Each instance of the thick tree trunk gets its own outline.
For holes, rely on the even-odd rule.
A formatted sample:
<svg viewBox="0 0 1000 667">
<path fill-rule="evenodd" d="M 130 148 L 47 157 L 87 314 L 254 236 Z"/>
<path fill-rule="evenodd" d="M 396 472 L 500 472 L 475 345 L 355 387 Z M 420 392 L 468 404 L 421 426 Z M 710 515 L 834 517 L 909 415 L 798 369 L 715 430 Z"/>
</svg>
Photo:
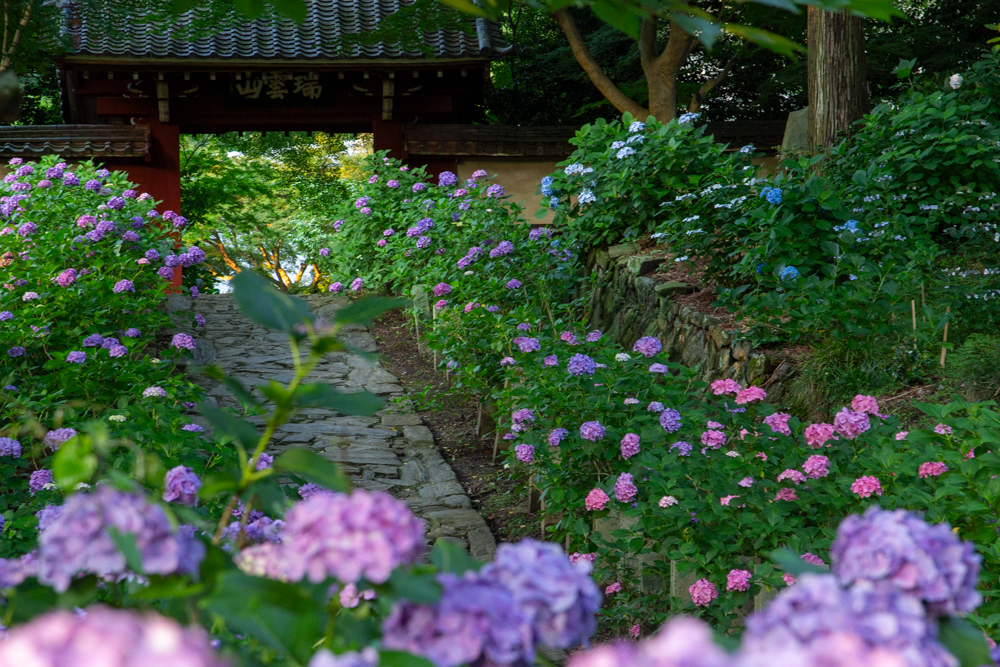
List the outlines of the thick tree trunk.
<svg viewBox="0 0 1000 667">
<path fill-rule="evenodd" d="M 808 137 L 810 149 L 816 151 L 830 148 L 835 142 L 838 133 L 849 133 L 852 124 L 872 110 L 868 86 L 863 19 L 844 12 L 828 12 L 815 7 L 808 7 L 808 96 L 809 104 Z"/>
</svg>

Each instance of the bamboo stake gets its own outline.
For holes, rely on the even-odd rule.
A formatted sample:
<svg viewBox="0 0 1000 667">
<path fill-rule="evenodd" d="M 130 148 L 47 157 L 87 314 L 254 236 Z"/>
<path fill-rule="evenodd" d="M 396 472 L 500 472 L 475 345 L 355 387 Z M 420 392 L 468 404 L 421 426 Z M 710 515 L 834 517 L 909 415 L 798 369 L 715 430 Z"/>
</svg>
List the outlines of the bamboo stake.
<svg viewBox="0 0 1000 667">
<path fill-rule="evenodd" d="M 946 352 L 946 348 L 942 345 L 941 351 L 940 364 L 943 370 L 945 368 Z M 943 344 L 947 342 L 948 328 L 949 323 L 947 320 L 945 323 L 943 335 Z M 950 313 L 950 307 L 946 307 L 946 315 Z"/>
<path fill-rule="evenodd" d="M 916 319 L 915 300 L 911 300 L 912 323 L 914 335 L 914 340 L 913 347 L 915 351 L 917 348 L 916 336 L 917 326 Z"/>
</svg>

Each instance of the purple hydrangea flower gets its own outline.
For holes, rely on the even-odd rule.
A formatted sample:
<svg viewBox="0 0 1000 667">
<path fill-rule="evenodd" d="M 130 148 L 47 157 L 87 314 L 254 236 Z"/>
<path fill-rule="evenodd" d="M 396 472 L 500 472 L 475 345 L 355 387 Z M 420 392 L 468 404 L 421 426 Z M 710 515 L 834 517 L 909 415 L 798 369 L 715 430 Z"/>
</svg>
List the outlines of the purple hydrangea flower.
<svg viewBox="0 0 1000 667">
<path fill-rule="evenodd" d="M 511 279 L 505 285 L 507 289 L 518 289 L 523 286 L 521 282 L 517 279 Z"/>
<path fill-rule="evenodd" d="M 653 356 L 660 352 L 662 348 L 662 343 L 656 338 L 651 336 L 647 336 L 639 339 L 635 344 L 633 348 L 633 351 L 641 353 L 648 358 Z"/>
<path fill-rule="evenodd" d="M 147 250 L 144 256 L 148 259 L 152 261 L 159 260 L 161 255 L 155 249 L 151 249 Z"/>
<path fill-rule="evenodd" d="M 690 444 L 684 441 L 679 441 L 672 444 L 668 451 L 673 451 L 676 447 L 679 456 L 689 456 L 693 448 Z"/>
<path fill-rule="evenodd" d="M 144 574 L 168 574 L 177 571 L 182 557 L 181 546 L 163 509 L 139 495 L 120 491 L 107 486 L 99 486 L 93 493 L 73 493 L 66 500 L 59 515 L 39 535 L 39 581 L 54 588 L 58 592 L 64 592 L 78 573 L 92 573 L 106 577 L 116 577 L 127 574 L 126 559 L 113 541 L 110 528 L 133 536 L 140 555 Z"/>
<path fill-rule="evenodd" d="M 427 186 L 424 182 L 419 182 L 412 185 L 412 190 L 414 193 L 421 192 L 425 190 Z"/>
<path fill-rule="evenodd" d="M 195 339 L 189 335 L 184 333 L 179 333 L 174 335 L 171 341 L 172 346 L 178 349 L 194 350 L 197 346 Z"/>
<path fill-rule="evenodd" d="M 12 311 L 0 311 L 0 322 L 12 320 L 14 317 Z"/>
<path fill-rule="evenodd" d="M 66 172 L 63 177 L 63 184 L 66 186 L 75 186 L 80 184 L 79 177 L 75 174 L 71 172 Z"/>
<path fill-rule="evenodd" d="M 831 550 L 833 572 L 845 586 L 860 581 L 883 582 L 923 600 L 931 613 L 941 616 L 950 616 L 971 611 L 979 605 L 981 597 L 976 588 L 981 560 L 972 543 L 959 540 L 947 523 L 929 525 L 917 516 L 905 510 L 888 511 L 872 506 L 863 516 L 851 515 L 842 522 Z"/>
<path fill-rule="evenodd" d="M 227 663 L 211 647 L 208 635 L 198 626 L 184 628 L 173 620 L 153 612 L 125 611 L 97 605 L 86 608 L 86 612 L 61 610 L 49 612 L 11 630 L 6 641 L 0 644 L 0 665 L 27 665 L 26 658 L 33 666 L 46 667 L 67 664 L 98 664 L 108 667 L 127 667 L 143 665 L 174 665 L 188 667 L 224 667 Z"/>
<path fill-rule="evenodd" d="M 164 482 L 163 500 L 167 502 L 177 502 L 192 507 L 197 506 L 198 496 L 202 483 L 200 479 L 191 468 L 183 466 L 176 466 L 167 472 Z"/>
<path fill-rule="evenodd" d="M 677 410 L 668 408 L 661 411 L 659 420 L 661 425 L 668 433 L 674 433 L 682 427 L 681 414 Z"/>
<path fill-rule="evenodd" d="M 491 258 L 495 258 L 507 255 L 514 250 L 514 245 L 512 242 L 504 240 L 499 243 L 489 254 Z"/>
<path fill-rule="evenodd" d="M 598 589 L 589 575 L 590 563 L 585 560 L 574 566 L 558 545 L 526 539 L 517 544 L 503 544 L 498 548 L 496 559 L 481 571 L 481 578 L 499 582 L 509 590 L 528 616 L 537 642 L 550 647 L 565 649 L 586 643 L 596 629 L 596 614 L 600 606 L 601 597 Z"/>
<path fill-rule="evenodd" d="M 120 344 L 120 342 L 117 338 L 110 337 L 102 340 L 101 347 L 105 349 L 109 349 L 115 346 Z"/>
<path fill-rule="evenodd" d="M 550 446 L 555 447 L 559 446 L 561 442 L 570 432 L 564 428 L 555 428 L 549 435 L 547 439 Z"/>
<path fill-rule="evenodd" d="M 13 346 L 7 350 L 8 357 L 15 358 L 20 357 L 25 355 L 26 351 L 24 347 L 20 346 Z"/>
<path fill-rule="evenodd" d="M 438 178 L 438 185 L 442 187 L 450 187 L 456 185 L 458 181 L 457 176 L 453 172 L 449 171 L 443 171 Z"/>
<path fill-rule="evenodd" d="M 139 236 L 135 231 L 128 230 L 123 233 L 121 238 L 125 241 L 130 242 L 136 242 L 140 240 Z"/>
<path fill-rule="evenodd" d="M 596 369 L 596 363 L 591 357 L 581 354 L 575 354 L 570 360 L 567 367 L 570 373 L 575 376 L 588 375 L 593 375 Z"/>
<path fill-rule="evenodd" d="M 199 298 L 200 294 L 199 289 L 197 286 L 191 286 L 189 292 L 190 290 L 191 298 L 195 299 Z"/>
<path fill-rule="evenodd" d="M 181 430 L 191 432 L 204 432 L 204 428 L 196 423 L 190 423 L 181 427 Z"/>
<path fill-rule="evenodd" d="M 9 456 L 13 458 L 19 458 L 22 453 L 22 448 L 18 440 L 8 437 L 0 437 L 0 456 Z"/>
<path fill-rule="evenodd" d="M 151 397 L 157 397 L 164 398 L 167 396 L 167 392 L 162 388 L 158 386 L 151 386 L 143 391 L 143 396 L 148 398 Z"/>
<path fill-rule="evenodd" d="M 517 460 L 523 463 L 532 463 L 534 459 L 534 446 L 527 444 L 518 444 L 514 449 Z"/>
<path fill-rule="evenodd" d="M 298 494 L 303 500 L 307 500 L 313 496 L 321 493 L 325 493 L 329 494 L 333 492 L 318 485 L 313 483 L 306 483 L 298 488 Z"/>
<path fill-rule="evenodd" d="M 157 274 L 161 276 L 164 280 L 172 280 L 174 274 L 174 270 L 170 267 L 164 266 L 157 269 Z"/>
<path fill-rule="evenodd" d="M 67 354 L 66 361 L 70 363 L 82 364 L 87 361 L 87 356 L 86 352 L 80 351 L 72 351 Z"/>
<path fill-rule="evenodd" d="M 640 452 L 640 436 L 635 433 L 627 433 L 623 438 L 621 442 L 621 451 L 623 458 L 628 459 Z"/>
<path fill-rule="evenodd" d="M 328 291 L 334 293 L 338 293 L 343 290 L 343 286 L 342 282 L 338 281 L 333 283 L 329 286 Z"/>
<path fill-rule="evenodd" d="M 669 373 L 669 367 L 663 364 L 657 363 L 653 363 L 649 368 L 649 372 L 653 373 L 664 374 Z"/>
<path fill-rule="evenodd" d="M 422 236 L 417 239 L 416 246 L 418 249 L 422 249 L 428 246 L 432 241 L 431 237 L 426 236 Z"/>
<path fill-rule="evenodd" d="M 255 470 L 260 471 L 271 468 L 273 464 L 273 457 L 266 453 L 261 453 L 258 458 L 255 465 Z"/>
<path fill-rule="evenodd" d="M 587 440 L 594 441 L 600 440 L 605 436 L 606 428 L 596 421 L 591 421 L 589 422 L 585 422 L 581 425 L 580 430 L 581 437 Z"/>
<path fill-rule="evenodd" d="M 515 337 L 512 342 L 517 345 L 522 353 L 527 353 L 535 351 L 540 351 L 541 347 L 538 339 L 529 337 Z"/>
<path fill-rule="evenodd" d="M 588 342 L 599 342 L 603 335 L 601 331 L 596 330 L 589 333 L 588 334 L 585 339 Z"/>
<path fill-rule="evenodd" d="M 485 194 L 488 197 L 492 197 L 496 198 L 503 197 L 505 194 L 504 187 L 500 185 L 495 183 L 487 187 Z"/>
<path fill-rule="evenodd" d="M 119 344 L 111 347 L 108 351 L 110 357 L 115 358 L 125 357 L 128 353 L 128 349 L 124 346 Z"/>
<path fill-rule="evenodd" d="M 383 493 L 355 490 L 352 494 L 334 493 L 318 493 L 292 507 L 286 514 L 284 531 L 281 545 L 265 544 L 244 549 L 237 558 L 237 564 L 247 573 L 290 581 L 298 581 L 306 577 L 315 584 L 333 576 L 345 583 L 355 583 L 362 577 L 375 584 L 384 583 L 395 568 L 402 564 L 415 562 L 424 551 L 425 523 L 416 517 L 404 503 Z"/>
<path fill-rule="evenodd" d="M 633 481 L 633 476 L 628 473 L 622 473 L 615 482 L 614 489 L 616 499 L 621 502 L 630 503 L 634 500 L 637 494 L 638 490 Z"/>
<path fill-rule="evenodd" d="M 140 338 L 141 334 L 140 330 L 136 328 L 129 328 L 124 331 L 124 336 L 130 338 Z M 86 340 L 85 343 L 86 346 Z"/>
<path fill-rule="evenodd" d="M 439 667 L 456 667 L 460 665 L 503 665 L 534 664 L 533 631 L 530 616 L 505 585 L 470 570 L 460 577 L 449 573 L 438 574 L 438 580 L 444 588 L 441 599 L 433 606 L 420 605 L 405 601 L 397 603 L 383 625 L 383 646 L 390 649 L 401 650 L 425 657 Z"/>
<path fill-rule="evenodd" d="M 362 289 L 364 283 L 362 278 L 359 277 L 354 279 L 351 283 L 350 288 L 352 291 L 356 292 Z"/>
<path fill-rule="evenodd" d="M 124 292 L 134 292 L 135 290 L 134 283 L 129 280 L 121 280 L 116 283 L 113 288 L 113 292 L 117 294 Z"/>
<path fill-rule="evenodd" d="M 110 198 L 107 203 L 108 207 L 114 210 L 121 210 L 125 204 L 125 200 L 121 197 L 116 196 Z"/>
<path fill-rule="evenodd" d="M 34 233 L 37 229 L 37 225 L 32 222 L 26 222 L 19 226 L 16 232 L 21 236 L 26 238 Z"/>
<path fill-rule="evenodd" d="M 548 367 L 553 366 L 558 366 L 558 357 L 555 355 L 550 355 L 543 358 L 543 364 Z"/>
<path fill-rule="evenodd" d="M 83 342 L 83 347 L 99 347 L 104 343 L 104 338 L 99 334 L 93 334 L 86 337 Z"/>
<path fill-rule="evenodd" d="M 195 320 L 196 326 L 204 327 L 207 323 L 206 317 L 199 313 L 195 315 Z"/>
<path fill-rule="evenodd" d="M 60 428 L 48 431 L 44 439 L 44 445 L 54 450 L 58 450 L 65 442 L 77 436 L 77 431 L 72 428 Z"/>
<path fill-rule="evenodd" d="M 55 483 L 54 480 L 52 471 L 47 469 L 41 469 L 31 473 L 29 480 L 29 489 L 32 495 L 43 489 L 46 485 Z"/>
<path fill-rule="evenodd" d="M 62 287 L 68 287 L 76 281 L 79 275 L 76 269 L 71 268 L 63 271 L 56 277 L 56 283 Z"/>
</svg>

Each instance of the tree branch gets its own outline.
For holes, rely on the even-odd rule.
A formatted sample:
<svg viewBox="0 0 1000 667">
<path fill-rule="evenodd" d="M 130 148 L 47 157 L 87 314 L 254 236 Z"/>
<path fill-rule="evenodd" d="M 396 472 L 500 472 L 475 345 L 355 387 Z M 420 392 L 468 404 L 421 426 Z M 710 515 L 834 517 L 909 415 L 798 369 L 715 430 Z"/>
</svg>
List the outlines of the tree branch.
<svg viewBox="0 0 1000 667">
<path fill-rule="evenodd" d="M 729 60 L 721 71 L 717 76 L 706 81 L 694 95 L 689 105 L 688 111 L 694 113 L 699 111 L 706 95 L 726 78 L 739 58 L 742 54 L 744 49 L 740 48 Z"/>
<path fill-rule="evenodd" d="M 655 17 L 650 17 L 643 21 L 640 31 L 638 43 L 638 49 L 640 57 L 640 61 L 643 71 L 648 75 L 649 68 L 653 66 L 657 56 L 657 48 L 656 37 L 657 23 Z"/>
<path fill-rule="evenodd" d="M 21 37 L 22 32 L 30 20 L 33 7 L 33 0 L 28 0 L 26 5 L 24 14 L 12 39 L 9 49 L 5 49 L 0 65 L 0 71 L 4 71 L 10 67 L 11 63 L 11 56 L 15 53 Z"/>
<path fill-rule="evenodd" d="M 590 53 L 575 22 L 566 9 L 560 9 L 551 15 L 565 34 L 575 58 L 589 78 L 601 94 L 617 109 L 621 112 L 628 112 L 643 121 L 649 115 L 649 111 L 625 95 L 606 74 Z"/>
</svg>

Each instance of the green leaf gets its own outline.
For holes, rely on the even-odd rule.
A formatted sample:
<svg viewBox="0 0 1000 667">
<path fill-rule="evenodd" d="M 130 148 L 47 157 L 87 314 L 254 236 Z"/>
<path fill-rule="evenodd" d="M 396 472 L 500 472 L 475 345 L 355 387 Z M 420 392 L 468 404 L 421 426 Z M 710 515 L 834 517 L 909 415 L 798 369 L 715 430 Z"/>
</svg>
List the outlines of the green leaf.
<svg viewBox="0 0 1000 667">
<path fill-rule="evenodd" d="M 245 15 L 251 19 L 257 18 L 264 10 L 266 6 L 264 0 L 233 0 L 233 4 L 236 10 Z"/>
<path fill-rule="evenodd" d="M 176 15 L 180 14 L 200 4 L 200 0 L 173 0 L 172 5 L 172 12 Z"/>
<path fill-rule="evenodd" d="M 307 8 L 304 0 L 270 0 L 278 12 L 290 18 L 299 24 L 306 18 L 307 12 Z"/>
<path fill-rule="evenodd" d="M 51 587 L 39 584 L 35 578 L 30 578 L 11 591 L 7 608 L 12 610 L 12 616 L 11 620 L 15 623 L 28 621 L 55 608 L 60 598 Z"/>
<path fill-rule="evenodd" d="M 984 638 L 983 633 L 965 619 L 950 616 L 941 622 L 939 628 L 939 640 L 959 661 L 961 667 L 980 667 L 984 665 L 992 664 L 989 647 Z"/>
<path fill-rule="evenodd" d="M 671 20 L 675 21 L 684 31 L 700 40 L 710 51 L 722 30 L 722 25 L 717 22 L 698 16 L 694 16 L 680 12 L 675 12 L 670 15 Z"/>
<path fill-rule="evenodd" d="M 297 387 L 292 399 L 295 404 L 301 407 L 324 407 L 348 415 L 358 415 L 369 416 L 381 410 L 385 405 L 385 401 L 370 392 L 360 392 L 350 393 L 340 392 L 330 385 L 324 383 L 302 384 Z"/>
<path fill-rule="evenodd" d="M 483 565 L 472 558 L 464 548 L 452 542 L 438 537 L 430 554 L 430 560 L 440 571 L 461 574 L 469 570 L 478 571 Z"/>
<path fill-rule="evenodd" d="M 274 470 L 296 474 L 333 491 L 349 492 L 350 486 L 346 476 L 337 464 L 309 450 L 300 448 L 288 450 L 274 461 Z"/>
<path fill-rule="evenodd" d="M 257 495 L 257 502 L 254 503 L 254 507 L 260 509 L 266 513 L 281 515 L 286 507 L 286 497 L 279 484 L 274 479 L 274 475 L 252 483 L 244 497 L 248 498 L 252 495 Z"/>
<path fill-rule="evenodd" d="M 77 436 L 64 443 L 56 453 L 53 464 L 53 473 L 56 484 L 63 490 L 73 489 L 77 484 L 89 481 L 97 468 L 97 458 L 92 452 L 90 441 Z"/>
<path fill-rule="evenodd" d="M 439 0 L 444 4 L 452 7 L 462 12 L 473 16 L 487 18 L 489 15 L 480 8 L 475 5 L 469 0 Z"/>
<path fill-rule="evenodd" d="M 212 595 L 202 603 L 203 607 L 220 616 L 235 630 L 259 640 L 277 651 L 290 655 L 301 664 L 307 664 L 323 634 L 326 623 L 326 614 L 323 606 L 304 588 L 264 578 L 250 576 L 238 571 L 229 571 L 222 575 Z"/>
<path fill-rule="evenodd" d="M 256 428 L 253 424 L 236 418 L 223 410 L 205 403 L 200 403 L 197 407 L 198 412 L 204 416 L 215 428 L 231 436 L 239 443 L 247 449 L 255 449 L 260 438 Z"/>
<path fill-rule="evenodd" d="M 636 7 L 618 2 L 605 0 L 598 0 L 591 5 L 591 9 L 596 16 L 607 24 L 620 30 L 634 39 L 638 39 L 643 16 L 637 12 Z"/>
<path fill-rule="evenodd" d="M 130 570 L 139 574 L 143 573 L 143 565 L 141 555 L 136 543 L 135 536 L 131 533 L 122 533 L 114 526 L 109 526 L 108 532 L 116 546 L 125 558 L 127 564 Z"/>
<path fill-rule="evenodd" d="M 381 667 L 434 667 L 433 663 L 425 658 L 408 653 L 399 651 L 388 651 L 384 650 L 379 653 L 380 658 L 378 663 Z"/>
<path fill-rule="evenodd" d="M 193 369 L 196 372 L 223 383 L 244 407 L 255 407 L 260 405 L 259 401 L 253 395 L 249 389 L 239 380 L 227 375 L 218 365 L 209 365 L 211 366 L 197 367 Z"/>
<path fill-rule="evenodd" d="M 787 548 L 782 548 L 771 552 L 770 557 L 772 561 L 786 572 L 794 576 L 796 576 L 807 573 L 828 573 L 830 568 L 815 565 L 802 560 L 799 555 Z"/>
<path fill-rule="evenodd" d="M 222 493 L 230 494 L 234 492 L 238 489 L 241 474 L 239 470 L 235 468 L 231 468 L 221 472 L 215 472 L 208 475 L 203 479 L 203 484 L 199 494 L 202 499 L 209 500 Z"/>
<path fill-rule="evenodd" d="M 417 574 L 398 568 L 392 572 L 387 583 L 397 596 L 419 604 L 434 604 L 440 599 L 442 591 L 441 585 L 435 580 L 435 575 L 429 573 Z"/>
<path fill-rule="evenodd" d="M 242 312 L 253 322 L 267 328 L 284 331 L 289 334 L 303 334 L 295 326 L 310 323 L 316 318 L 304 301 L 280 292 L 265 280 L 248 269 L 239 273 L 231 281 L 234 300 Z"/>
<path fill-rule="evenodd" d="M 351 303 L 347 306 L 336 311 L 333 319 L 338 323 L 353 323 L 370 324 L 373 319 L 385 312 L 411 304 L 410 300 L 381 297 L 367 297 Z"/>
<path fill-rule="evenodd" d="M 784 9 L 795 14 L 800 13 L 800 10 L 792 0 L 751 0 L 758 4 Z"/>
<path fill-rule="evenodd" d="M 786 38 L 771 32 L 745 25 L 726 23 L 723 28 L 729 33 L 791 58 L 800 52 L 805 52 L 805 48 L 798 44 Z"/>
</svg>

